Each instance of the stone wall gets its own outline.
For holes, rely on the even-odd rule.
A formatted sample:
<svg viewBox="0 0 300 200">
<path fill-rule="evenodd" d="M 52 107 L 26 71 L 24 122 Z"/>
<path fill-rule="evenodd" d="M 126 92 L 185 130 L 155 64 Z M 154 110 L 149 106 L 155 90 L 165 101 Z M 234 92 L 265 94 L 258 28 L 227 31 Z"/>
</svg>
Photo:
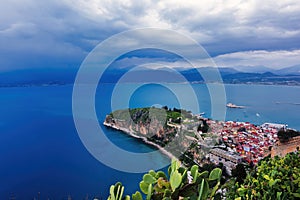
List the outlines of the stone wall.
<svg viewBox="0 0 300 200">
<path fill-rule="evenodd" d="M 300 136 L 290 139 L 288 142 L 281 143 L 279 140 L 276 145 L 276 146 L 273 147 L 271 151 L 271 157 L 273 157 L 277 155 L 280 156 L 284 156 L 288 153 L 292 152 L 297 151 L 297 147 L 300 148 Z"/>
</svg>

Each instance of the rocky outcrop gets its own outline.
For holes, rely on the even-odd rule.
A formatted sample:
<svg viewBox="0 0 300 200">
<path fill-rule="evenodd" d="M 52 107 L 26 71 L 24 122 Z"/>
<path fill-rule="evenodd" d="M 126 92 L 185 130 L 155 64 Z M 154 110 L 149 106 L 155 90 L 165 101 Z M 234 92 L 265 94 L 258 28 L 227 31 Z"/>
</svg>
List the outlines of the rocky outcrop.
<svg viewBox="0 0 300 200">
<path fill-rule="evenodd" d="M 105 120 L 104 125 L 112 127 L 119 130 L 126 130 L 126 132 L 129 132 L 138 136 L 143 136 L 151 140 L 157 140 L 157 143 L 159 143 L 163 146 L 170 141 L 171 138 L 175 136 L 176 132 L 176 128 L 172 127 L 168 127 L 156 118 L 149 119 L 145 112 L 137 111 L 137 112 L 132 114 L 132 118 L 126 119 L 117 119 L 110 115 L 107 115 Z"/>
<path fill-rule="evenodd" d="M 149 128 L 146 128 L 150 125 L 145 125 L 141 123 L 133 125 L 123 120 L 114 119 L 114 118 L 109 115 L 107 115 L 105 121 L 102 123 L 107 127 L 109 127 L 127 134 L 131 136 L 132 137 L 140 139 L 145 143 L 155 147 L 164 154 L 168 156 L 170 159 L 175 158 L 175 156 L 170 152 L 163 148 L 163 146 L 160 142 L 160 140 L 149 140 L 148 133 L 149 135 Z M 158 134 L 163 135 L 161 130 L 164 130 L 163 127 L 158 127 Z"/>
</svg>

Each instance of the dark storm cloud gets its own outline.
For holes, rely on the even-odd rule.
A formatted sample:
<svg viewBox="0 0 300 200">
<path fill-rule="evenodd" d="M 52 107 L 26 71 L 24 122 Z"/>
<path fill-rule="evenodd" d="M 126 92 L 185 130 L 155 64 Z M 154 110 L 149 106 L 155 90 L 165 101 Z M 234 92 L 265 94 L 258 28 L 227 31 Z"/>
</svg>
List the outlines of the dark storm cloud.
<svg viewBox="0 0 300 200">
<path fill-rule="evenodd" d="M 239 1 L 235 0 L 221 1 L 175 1 L 171 0 L 159 1 L 136 1 L 78 0 L 48 1 L 26 0 L 20 1 L 12 0 L 1 4 L 0 15 L 1 20 L 0 27 L 0 67 L 2 71 L 15 69 L 53 67 L 69 67 L 78 68 L 85 57 L 97 44 L 115 33 L 133 28 L 152 27 L 164 28 L 176 30 L 193 38 L 205 47 L 212 56 L 218 58 L 235 55 L 236 62 L 240 62 L 239 55 L 244 57 L 248 54 L 259 53 L 270 58 L 274 56 L 287 58 L 287 63 L 296 63 L 295 54 L 300 47 L 300 5 L 297 0 L 283 1 Z M 156 36 L 161 41 L 167 37 L 162 36 Z M 291 62 L 286 55 L 293 55 Z M 249 59 L 249 64 L 258 62 Z M 193 50 L 187 49 L 191 54 Z M 274 62 L 279 59 L 274 57 Z M 242 54 L 233 54 L 240 52 Z"/>
</svg>

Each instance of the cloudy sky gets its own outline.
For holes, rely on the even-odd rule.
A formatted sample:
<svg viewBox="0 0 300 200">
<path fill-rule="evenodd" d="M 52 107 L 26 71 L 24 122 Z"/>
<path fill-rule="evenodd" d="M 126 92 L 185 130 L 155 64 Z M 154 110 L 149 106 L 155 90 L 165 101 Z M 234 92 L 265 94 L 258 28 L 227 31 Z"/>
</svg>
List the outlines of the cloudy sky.
<svg viewBox="0 0 300 200">
<path fill-rule="evenodd" d="M 114 34 L 135 28 L 152 27 L 171 29 L 190 36 L 203 46 L 219 66 L 263 66 L 276 69 L 300 64 L 300 0 L 263 0 L 204 0 L 200 1 L 190 0 L 165 0 L 161 1 L 155 0 L 116 0 L 46 0 L 42 1 L 36 0 L 14 0 L 2 1 L 0 8 L 0 70 L 5 71 L 33 69 L 72 68 L 77 69 L 88 54 L 97 44 Z"/>
</svg>

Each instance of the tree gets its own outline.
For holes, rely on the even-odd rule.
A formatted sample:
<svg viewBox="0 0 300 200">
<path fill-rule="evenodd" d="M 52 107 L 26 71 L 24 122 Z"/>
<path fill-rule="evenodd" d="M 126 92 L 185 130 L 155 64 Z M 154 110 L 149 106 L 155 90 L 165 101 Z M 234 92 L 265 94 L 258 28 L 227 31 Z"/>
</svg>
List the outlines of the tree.
<svg viewBox="0 0 300 200">
<path fill-rule="evenodd" d="M 289 130 L 282 129 L 280 130 L 279 130 L 277 134 L 280 141 L 281 142 L 283 143 L 286 142 L 293 137 L 300 136 L 300 132 L 294 130 L 288 129 Z"/>
<path fill-rule="evenodd" d="M 239 128 L 237 131 L 240 132 L 246 132 L 246 128 L 244 127 Z"/>
<path fill-rule="evenodd" d="M 232 169 L 232 172 L 231 173 L 233 177 L 236 177 L 236 181 L 240 184 L 242 184 L 247 175 L 247 173 L 243 164 L 239 163 L 240 164 L 237 164 L 236 168 Z"/>
<path fill-rule="evenodd" d="M 201 131 L 203 133 L 207 133 L 209 129 L 209 125 L 207 124 L 206 120 L 202 119 L 201 120 L 202 123 L 200 123 L 197 129 L 197 131 Z"/>
</svg>

